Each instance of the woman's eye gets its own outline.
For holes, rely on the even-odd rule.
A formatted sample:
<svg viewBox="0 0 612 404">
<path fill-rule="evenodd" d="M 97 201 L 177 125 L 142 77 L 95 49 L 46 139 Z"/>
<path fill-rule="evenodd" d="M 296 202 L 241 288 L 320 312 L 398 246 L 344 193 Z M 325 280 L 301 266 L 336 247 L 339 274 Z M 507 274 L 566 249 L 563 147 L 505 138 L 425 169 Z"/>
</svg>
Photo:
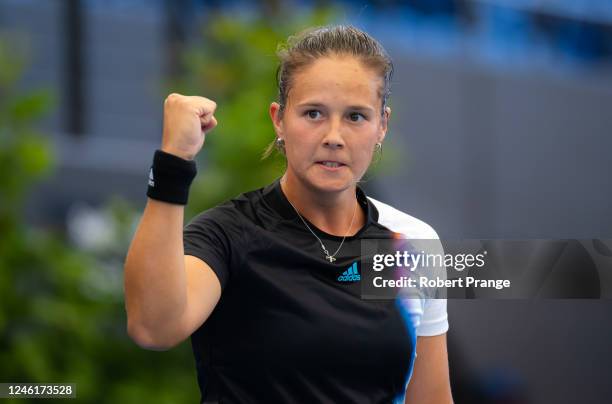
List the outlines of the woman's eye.
<svg viewBox="0 0 612 404">
<path fill-rule="evenodd" d="M 316 119 L 318 117 L 317 113 L 318 114 L 320 115 L 320 111 L 316 110 L 308 110 L 306 113 L 308 117 L 312 119 Z"/>
<path fill-rule="evenodd" d="M 351 121 L 355 122 L 359 122 L 359 118 L 361 118 L 365 119 L 365 117 L 364 115 L 360 113 L 354 112 L 355 113 L 351 113 L 350 116 Z"/>
</svg>

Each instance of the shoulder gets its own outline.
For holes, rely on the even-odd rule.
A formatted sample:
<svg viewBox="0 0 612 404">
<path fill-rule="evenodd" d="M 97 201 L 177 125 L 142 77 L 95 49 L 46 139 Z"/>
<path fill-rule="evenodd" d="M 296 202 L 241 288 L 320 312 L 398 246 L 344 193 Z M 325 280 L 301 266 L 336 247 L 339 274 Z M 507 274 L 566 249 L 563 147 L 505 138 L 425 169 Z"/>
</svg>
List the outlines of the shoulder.
<svg viewBox="0 0 612 404">
<path fill-rule="evenodd" d="M 213 207 L 207 209 L 197 214 L 191 221 L 196 222 L 211 221 L 216 222 L 222 225 L 237 226 L 242 226 L 252 221 L 255 214 L 260 208 L 261 202 L 262 187 L 242 193 L 231 198 L 227 199 Z"/>
<path fill-rule="evenodd" d="M 393 231 L 401 234 L 408 238 L 421 239 L 440 239 L 434 228 L 424 221 L 408 214 L 390 205 L 377 200 L 368 196 L 369 201 L 376 207 L 378 214 L 378 223 L 388 228 Z"/>
<path fill-rule="evenodd" d="M 429 253 L 444 254 L 443 247 L 437 233 L 431 225 L 390 205 L 369 197 L 368 198 L 378 211 L 378 223 L 395 232 L 401 234 L 402 238 L 410 239 L 412 244 Z M 418 298 L 402 298 L 397 301 L 401 309 L 413 319 L 417 336 L 431 336 L 443 334 L 448 331 L 447 299 L 438 297 L 438 289 L 422 288 L 418 290 L 422 293 Z M 439 268 L 431 268 L 437 276 L 443 279 L 446 277 L 446 270 L 443 266 Z M 427 240 L 437 240 L 432 242 Z M 433 276 L 430 272 L 429 276 Z"/>
<path fill-rule="evenodd" d="M 236 223 L 239 219 L 236 208 L 229 200 L 213 207 L 204 210 L 197 214 L 190 220 L 189 224 L 197 224 L 210 221 L 221 224 L 227 224 Z"/>
</svg>

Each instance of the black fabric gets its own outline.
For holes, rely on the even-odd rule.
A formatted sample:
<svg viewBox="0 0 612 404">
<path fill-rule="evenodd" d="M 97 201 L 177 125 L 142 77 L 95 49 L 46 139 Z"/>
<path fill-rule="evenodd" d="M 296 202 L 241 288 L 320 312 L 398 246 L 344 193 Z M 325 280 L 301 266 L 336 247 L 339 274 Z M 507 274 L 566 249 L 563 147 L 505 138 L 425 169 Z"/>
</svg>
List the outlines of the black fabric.
<svg viewBox="0 0 612 404">
<path fill-rule="evenodd" d="M 192 336 L 191 340 L 203 402 L 240 403 L 389 403 L 402 396 L 412 367 L 416 339 L 413 325 L 393 301 L 361 300 L 359 282 L 340 282 L 337 278 L 359 258 L 362 238 L 393 238 L 393 232 L 377 223 L 378 212 L 359 187 L 356 196 L 368 220 L 356 235 L 347 238 L 334 263 L 327 262 L 317 240 L 306 228 L 288 202 L 277 180 L 266 187 L 246 193 L 198 215 L 184 229 L 185 254 L 199 257 L 209 265 L 218 277 L 222 286 L 222 296 L 210 317 Z M 331 252 L 336 251 L 342 238 L 325 233 L 309 223 Z"/>
<path fill-rule="evenodd" d="M 156 150 L 149 173 L 149 178 L 147 192 L 147 196 L 154 199 L 171 203 L 176 204 L 186 205 L 188 201 L 189 189 L 191 184 L 197 173 L 196 163 L 190 160 L 186 160 L 174 155 L 160 150 Z"/>
</svg>

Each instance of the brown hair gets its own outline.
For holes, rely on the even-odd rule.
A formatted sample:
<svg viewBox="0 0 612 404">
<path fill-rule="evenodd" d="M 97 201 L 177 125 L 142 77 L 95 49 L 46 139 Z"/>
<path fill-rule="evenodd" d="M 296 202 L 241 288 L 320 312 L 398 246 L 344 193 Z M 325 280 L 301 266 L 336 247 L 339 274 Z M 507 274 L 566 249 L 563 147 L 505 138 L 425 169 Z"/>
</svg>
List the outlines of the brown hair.
<svg viewBox="0 0 612 404">
<path fill-rule="evenodd" d="M 382 100 L 381 109 L 381 115 L 384 115 L 386 104 L 391 92 L 390 85 L 393 72 L 393 62 L 381 44 L 367 33 L 351 25 L 334 25 L 329 26 L 309 28 L 295 35 L 289 37 L 286 44 L 280 44 L 277 50 L 277 55 L 280 60 L 276 75 L 278 90 L 278 102 L 280 106 L 279 114 L 282 119 L 294 75 L 299 71 L 321 57 L 336 55 L 354 56 L 367 66 L 376 71 L 383 80 L 383 85 L 378 94 Z M 276 147 L 276 142 L 272 141 L 267 147 L 262 158 L 268 157 Z"/>
</svg>

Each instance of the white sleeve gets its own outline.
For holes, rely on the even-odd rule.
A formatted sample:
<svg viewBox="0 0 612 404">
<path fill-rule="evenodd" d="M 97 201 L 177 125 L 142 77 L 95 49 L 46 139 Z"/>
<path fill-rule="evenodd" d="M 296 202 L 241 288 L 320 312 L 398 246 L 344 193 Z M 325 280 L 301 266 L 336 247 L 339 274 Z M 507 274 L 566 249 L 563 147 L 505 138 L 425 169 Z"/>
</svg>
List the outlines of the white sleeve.
<svg viewBox="0 0 612 404">
<path fill-rule="evenodd" d="M 447 309 L 446 291 L 444 288 L 428 287 L 418 288 L 417 297 L 413 294 L 410 300 L 415 300 L 410 305 L 411 309 L 415 311 L 413 318 L 417 336 L 431 336 L 443 334 L 448 331 L 449 327 Z M 444 257 L 444 250 L 437 234 L 430 226 L 427 235 L 428 239 L 410 239 L 410 242 L 418 249 Z M 422 268 L 416 268 L 415 277 L 424 276 L 430 279 L 446 279 L 447 275 L 447 270 L 442 262 L 442 266 L 438 266 Z"/>
<path fill-rule="evenodd" d="M 421 297 L 422 314 L 418 325 L 416 331 L 417 336 L 431 336 L 443 334 L 448 331 L 449 327 L 447 311 L 447 304 L 446 295 L 446 291 L 443 287 L 426 291 L 425 296 Z M 432 271 L 428 276 L 433 279 L 446 279 L 447 275 L 447 268 L 443 265 L 427 269 L 427 271 Z M 434 237 L 437 241 L 429 250 L 444 257 L 444 249 L 436 232 L 431 228 L 432 240 Z"/>
<path fill-rule="evenodd" d="M 439 335 L 447 332 L 449 328 L 447 310 L 447 299 L 422 299 L 423 313 L 416 330 L 417 336 L 430 336 Z"/>
<path fill-rule="evenodd" d="M 419 298 L 411 297 L 400 299 L 401 305 L 405 313 L 409 315 L 412 323 L 415 328 L 417 336 L 433 336 L 443 334 L 448 331 L 449 327 L 447 312 L 447 299 Z"/>
<path fill-rule="evenodd" d="M 401 305 L 411 318 L 416 330 L 416 336 L 431 336 L 443 334 L 449 329 L 446 298 L 440 298 L 446 296 L 445 290 L 430 288 L 421 288 L 417 297 L 410 292 L 410 297 L 398 298 Z M 436 231 L 428 224 L 375 199 L 368 197 L 374 204 L 379 212 L 379 223 L 396 232 L 401 234 L 415 246 L 429 252 L 444 255 L 443 246 Z M 433 272 L 428 276 L 446 279 L 446 267 L 442 266 L 426 269 Z M 438 241 L 432 243 L 433 239 Z"/>
</svg>

